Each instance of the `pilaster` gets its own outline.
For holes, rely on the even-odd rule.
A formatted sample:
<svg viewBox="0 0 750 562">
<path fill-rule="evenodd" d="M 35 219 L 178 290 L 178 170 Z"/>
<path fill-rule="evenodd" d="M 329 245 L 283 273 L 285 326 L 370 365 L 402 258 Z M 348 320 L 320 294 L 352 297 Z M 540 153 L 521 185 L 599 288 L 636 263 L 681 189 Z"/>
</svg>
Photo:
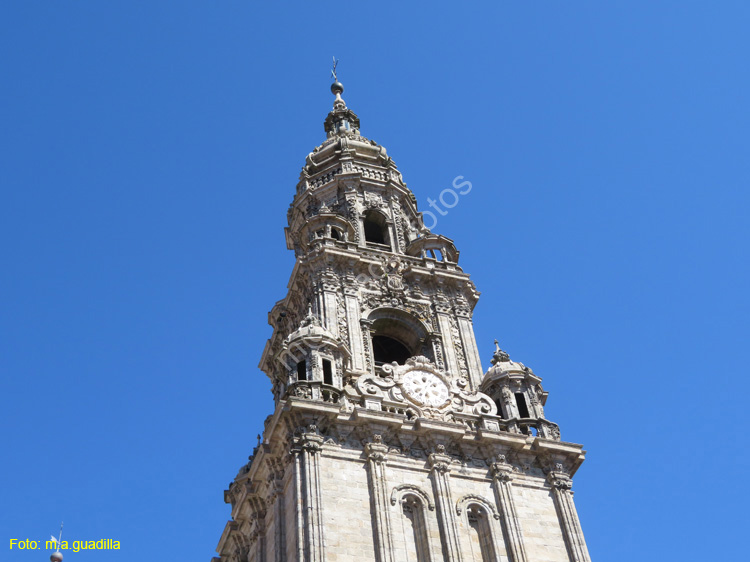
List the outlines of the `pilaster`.
<svg viewBox="0 0 750 562">
<path fill-rule="evenodd" d="M 463 346 L 469 372 L 469 383 L 473 391 L 478 390 L 480 385 L 483 372 L 476 342 L 473 330 L 471 318 L 467 316 L 463 316 L 459 315 L 457 319 L 459 331 Z"/>
<path fill-rule="evenodd" d="M 294 452 L 297 458 L 295 465 L 298 472 L 298 506 L 301 502 L 301 513 L 298 517 L 298 522 L 301 523 L 298 539 L 301 543 L 298 547 L 300 556 L 298 560 L 306 562 L 325 562 L 325 551 L 320 478 L 320 454 L 323 437 L 317 434 L 316 426 L 309 426 L 308 431 L 300 437 Z"/>
<path fill-rule="evenodd" d="M 445 447 L 438 444 L 438 453 L 430 454 L 429 461 L 431 468 L 430 476 L 432 480 L 444 557 L 445 562 L 459 562 L 463 560 L 458 534 L 458 528 L 455 513 L 452 507 L 452 497 L 450 487 L 450 467 L 451 457 L 444 454 Z"/>
<path fill-rule="evenodd" d="M 274 539 L 274 562 L 285 562 L 286 558 L 285 552 L 286 550 L 286 531 L 285 527 L 286 523 L 285 497 L 284 490 L 283 471 L 278 471 L 274 474 L 272 482 L 273 490 L 271 496 L 271 500 L 273 505 L 275 538 Z"/>
<path fill-rule="evenodd" d="M 365 445 L 365 451 L 368 461 L 368 473 L 370 480 L 370 493 L 372 512 L 372 518 L 375 531 L 377 562 L 396 562 L 392 539 L 387 484 L 385 473 L 386 457 L 389 448 L 382 443 L 381 435 L 374 435 L 374 441 Z"/>
<path fill-rule="evenodd" d="M 572 495 L 572 480 L 566 473 L 559 471 L 549 471 L 547 478 L 551 485 L 556 508 L 571 562 L 591 562 Z"/>
<path fill-rule="evenodd" d="M 524 541 L 513 498 L 511 481 L 513 476 L 512 467 L 505 463 L 505 457 L 501 454 L 491 466 L 493 488 L 498 508 L 501 514 L 503 529 L 508 549 L 512 562 L 527 562 L 527 557 L 524 546 Z"/>
<path fill-rule="evenodd" d="M 439 330 L 443 339 L 443 349 L 445 365 L 446 370 L 453 376 L 460 376 L 460 370 L 456 354 L 452 335 L 450 319 L 447 308 L 440 305 L 436 305 L 437 317 Z"/>
<path fill-rule="evenodd" d="M 352 355 L 352 364 L 354 372 L 362 372 L 366 371 L 365 352 L 363 341 L 363 334 L 360 325 L 360 306 L 355 289 L 346 288 L 344 291 L 345 307 L 345 313 L 350 339 L 349 343 Z"/>
</svg>

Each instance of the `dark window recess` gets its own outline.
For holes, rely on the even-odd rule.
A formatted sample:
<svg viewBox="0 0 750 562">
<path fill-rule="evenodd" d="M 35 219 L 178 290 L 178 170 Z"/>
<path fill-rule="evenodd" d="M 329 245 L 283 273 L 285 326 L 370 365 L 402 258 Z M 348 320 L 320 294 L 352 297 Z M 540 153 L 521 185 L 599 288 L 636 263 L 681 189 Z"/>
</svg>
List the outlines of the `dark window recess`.
<svg viewBox="0 0 750 562">
<path fill-rule="evenodd" d="M 307 380 L 306 361 L 305 362 L 304 360 L 297 363 L 297 377 L 299 381 L 302 381 Z"/>
<path fill-rule="evenodd" d="M 525 397 L 523 393 L 515 393 L 515 396 L 518 408 L 520 418 L 529 418 L 530 416 Z"/>
<path fill-rule="evenodd" d="M 333 385 L 332 365 L 330 361 L 324 358 L 322 362 L 323 366 L 323 380 L 324 384 Z"/>
<path fill-rule="evenodd" d="M 332 228 L 331 231 L 331 237 L 336 240 L 341 240 L 342 238 L 340 232 L 336 229 Z"/>
<path fill-rule="evenodd" d="M 374 357 L 376 365 L 381 365 L 395 361 L 399 364 L 403 365 L 408 358 L 412 356 L 412 354 L 407 347 L 397 340 L 386 336 L 376 335 L 372 338 Z"/>
<path fill-rule="evenodd" d="M 385 218 L 380 213 L 374 212 L 368 212 L 364 219 L 365 240 L 368 242 L 387 245 L 386 236 L 386 227 Z"/>
<path fill-rule="evenodd" d="M 502 401 L 499 399 L 495 399 L 494 401 L 496 405 L 497 409 L 497 414 L 500 418 L 504 418 L 502 408 Z"/>
</svg>

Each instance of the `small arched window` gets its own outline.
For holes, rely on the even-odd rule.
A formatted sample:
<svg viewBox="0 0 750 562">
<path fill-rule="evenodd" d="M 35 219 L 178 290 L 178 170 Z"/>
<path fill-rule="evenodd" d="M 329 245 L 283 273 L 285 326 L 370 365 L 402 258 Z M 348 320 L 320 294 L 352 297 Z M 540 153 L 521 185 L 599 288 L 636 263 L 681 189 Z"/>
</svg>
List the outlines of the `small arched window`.
<svg viewBox="0 0 750 562">
<path fill-rule="evenodd" d="M 421 321 L 403 310 L 388 308 L 384 307 L 370 312 L 369 319 L 374 320 L 370 329 L 373 357 L 376 366 L 395 362 L 402 365 L 411 357 L 422 354 L 430 354 L 424 343 L 428 333 Z"/>
<path fill-rule="evenodd" d="M 470 530 L 471 552 L 473 560 L 480 560 L 483 562 L 493 562 L 498 559 L 495 555 L 495 551 L 492 539 L 490 524 L 486 510 L 481 506 L 477 504 L 473 504 L 467 508 L 467 518 Z"/>
<path fill-rule="evenodd" d="M 415 560 L 419 562 L 430 562 L 429 534 L 427 529 L 423 502 L 416 496 L 411 494 L 404 497 L 401 503 L 403 522 L 401 526 L 403 534 L 404 548 L 407 560 Z"/>
<path fill-rule="evenodd" d="M 388 245 L 387 224 L 384 215 L 379 212 L 374 210 L 370 210 L 365 214 L 363 223 L 366 242 L 371 243 L 384 245 Z"/>
</svg>

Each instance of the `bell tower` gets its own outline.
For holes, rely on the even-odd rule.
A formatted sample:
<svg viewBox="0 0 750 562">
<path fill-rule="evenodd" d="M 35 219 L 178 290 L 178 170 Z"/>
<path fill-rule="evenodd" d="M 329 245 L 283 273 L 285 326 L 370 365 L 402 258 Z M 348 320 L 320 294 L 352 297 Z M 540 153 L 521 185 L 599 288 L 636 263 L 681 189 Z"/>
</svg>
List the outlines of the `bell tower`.
<svg viewBox="0 0 750 562">
<path fill-rule="evenodd" d="M 214 562 L 436 562 L 440 561 L 583 562 L 590 560 L 573 501 L 571 479 L 585 457 L 581 445 L 562 441 L 558 426 L 544 417 L 547 394 L 531 369 L 513 360 L 497 345 L 488 371 L 483 371 L 472 325 L 472 313 L 480 293 L 458 264 L 460 254 L 451 240 L 426 228 L 414 198 L 385 148 L 361 135 L 359 119 L 342 98 L 344 88 L 337 80 L 331 87 L 335 102 L 324 123 L 326 140 L 307 155 L 287 217 L 286 242 L 297 258 L 285 297 L 274 305 L 267 317 L 273 330 L 258 367 L 271 379 L 275 411 L 266 419 L 262 441 L 224 494 L 233 514 L 221 537 Z"/>
</svg>

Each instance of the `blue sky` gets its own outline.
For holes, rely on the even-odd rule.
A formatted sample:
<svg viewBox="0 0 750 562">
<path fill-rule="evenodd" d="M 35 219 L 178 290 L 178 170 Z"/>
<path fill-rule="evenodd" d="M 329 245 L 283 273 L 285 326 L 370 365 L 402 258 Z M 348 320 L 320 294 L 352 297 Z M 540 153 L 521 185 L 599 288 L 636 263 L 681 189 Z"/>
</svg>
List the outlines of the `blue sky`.
<svg viewBox="0 0 750 562">
<path fill-rule="evenodd" d="M 305 155 L 324 139 L 323 120 L 331 106 L 329 66 L 336 54 L 347 103 L 361 117 L 362 133 L 387 147 L 424 210 L 460 174 L 474 186 L 433 230 L 454 239 L 481 294 L 474 322 L 485 369 L 497 337 L 512 357 L 534 368 L 550 393 L 546 410 L 567 440 L 583 443 L 590 454 L 575 478 L 576 502 L 594 561 L 741 559 L 748 520 L 746 407 L 749 262 L 748 258 L 749 4 L 742 2 L 396 3 L 325 3 L 16 1 L 0 5 L 0 142 L 2 269 L 0 280 L 0 415 L 3 453 L 0 490 L 1 560 L 47 560 L 45 552 L 5 551 L 9 538 L 45 539 L 64 518 L 68 539 L 120 539 L 122 551 L 68 553 L 65 560 L 210 559 L 230 511 L 221 494 L 249 453 L 273 404 L 267 379 L 256 367 L 269 332 L 265 314 L 284 293 L 294 259 L 283 243 L 286 214 Z"/>
</svg>

